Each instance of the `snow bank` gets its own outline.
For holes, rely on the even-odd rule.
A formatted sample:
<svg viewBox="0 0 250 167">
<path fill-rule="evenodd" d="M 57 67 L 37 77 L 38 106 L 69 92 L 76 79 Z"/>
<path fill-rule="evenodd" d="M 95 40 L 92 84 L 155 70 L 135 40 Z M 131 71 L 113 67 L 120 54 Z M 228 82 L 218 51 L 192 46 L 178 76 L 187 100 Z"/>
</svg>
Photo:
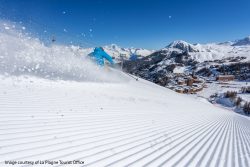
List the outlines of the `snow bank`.
<svg viewBox="0 0 250 167">
<path fill-rule="evenodd" d="M 59 45 L 45 46 L 38 38 L 31 37 L 24 32 L 25 27 L 21 27 L 9 22 L 0 21 L 0 74 L 5 75 L 17 75 L 15 76 L 24 75 L 29 75 L 56 80 L 58 79 L 67 80 L 86 81 L 109 82 L 113 82 L 124 81 L 124 78 L 122 78 L 116 73 L 108 69 L 104 69 L 97 66 L 92 62 L 88 58 L 84 52 L 82 52 L 80 48 L 75 46 L 67 46 Z"/>
</svg>

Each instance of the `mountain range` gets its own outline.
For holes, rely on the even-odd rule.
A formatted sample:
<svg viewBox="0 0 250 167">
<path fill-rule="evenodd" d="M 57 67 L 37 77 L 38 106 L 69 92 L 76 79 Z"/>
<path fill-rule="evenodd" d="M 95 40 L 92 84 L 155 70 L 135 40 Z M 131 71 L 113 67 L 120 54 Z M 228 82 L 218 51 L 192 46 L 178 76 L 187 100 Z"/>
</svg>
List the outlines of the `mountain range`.
<svg viewBox="0 0 250 167">
<path fill-rule="evenodd" d="M 250 68 L 249 62 L 250 58 L 250 46 L 249 37 L 234 41 L 225 42 L 221 43 L 197 44 L 192 44 L 181 40 L 175 41 L 163 48 L 154 52 L 151 54 L 135 61 L 126 61 L 124 66 L 126 71 L 130 73 L 151 81 L 156 82 L 160 79 L 167 78 L 166 81 L 175 76 L 175 73 L 182 73 L 186 74 L 195 73 L 207 76 L 214 75 L 226 70 L 222 70 L 222 66 L 227 69 L 227 73 L 239 75 L 241 79 L 243 75 L 245 79 L 247 79 Z M 232 69 L 235 69 L 235 64 L 237 64 L 237 70 L 238 68 L 245 73 L 238 74 L 239 72 L 235 70 L 232 73 Z"/>
<path fill-rule="evenodd" d="M 140 59 L 141 58 L 152 55 L 160 54 L 169 55 L 174 52 L 175 53 L 182 53 L 184 52 L 189 53 L 189 57 L 194 60 L 198 62 L 211 61 L 218 59 L 224 59 L 222 58 L 232 57 L 243 56 L 247 58 L 248 61 L 250 58 L 250 36 L 249 36 L 242 39 L 232 41 L 228 41 L 219 43 L 213 43 L 203 44 L 195 43 L 197 44 L 192 44 L 182 40 L 178 40 L 174 41 L 165 47 L 161 49 L 157 50 L 152 50 L 141 48 L 133 48 L 135 47 L 127 48 L 121 47 L 115 44 L 107 45 L 103 46 L 104 50 L 114 58 L 119 60 L 120 56 L 121 55 L 122 55 L 124 59 L 129 59 L 129 57 L 133 54 L 134 54 L 138 55 Z M 85 48 L 81 50 L 86 54 L 90 53 L 94 49 L 92 48 Z"/>
<path fill-rule="evenodd" d="M 103 46 L 104 50 L 111 56 L 116 60 L 119 62 L 122 56 L 123 59 L 128 60 L 132 54 L 134 54 L 138 56 L 140 58 L 147 56 L 153 53 L 156 50 L 150 50 L 142 48 L 133 48 L 135 47 L 128 48 L 124 48 L 119 46 L 115 44 L 109 44 L 111 45 L 107 45 Z M 81 49 L 81 50 L 84 55 L 86 55 L 93 51 L 94 48 L 83 48 L 85 49 Z"/>
</svg>

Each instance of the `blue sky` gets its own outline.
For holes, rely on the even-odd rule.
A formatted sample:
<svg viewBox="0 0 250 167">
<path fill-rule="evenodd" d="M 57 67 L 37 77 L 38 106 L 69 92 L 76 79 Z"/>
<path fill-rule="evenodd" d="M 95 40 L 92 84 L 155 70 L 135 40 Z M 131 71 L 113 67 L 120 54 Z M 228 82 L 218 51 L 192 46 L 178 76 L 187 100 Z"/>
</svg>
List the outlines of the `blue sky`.
<svg viewBox="0 0 250 167">
<path fill-rule="evenodd" d="M 71 43 L 85 47 L 90 47 L 115 43 L 124 47 L 141 47 L 151 49 L 158 49 L 163 47 L 172 41 L 181 39 L 193 43 L 220 42 L 242 38 L 250 35 L 250 0 L 0 0 L 0 18 L 16 22 L 22 22 L 29 32 L 46 42 L 52 35 L 56 37 L 56 42 L 66 44 Z"/>
</svg>

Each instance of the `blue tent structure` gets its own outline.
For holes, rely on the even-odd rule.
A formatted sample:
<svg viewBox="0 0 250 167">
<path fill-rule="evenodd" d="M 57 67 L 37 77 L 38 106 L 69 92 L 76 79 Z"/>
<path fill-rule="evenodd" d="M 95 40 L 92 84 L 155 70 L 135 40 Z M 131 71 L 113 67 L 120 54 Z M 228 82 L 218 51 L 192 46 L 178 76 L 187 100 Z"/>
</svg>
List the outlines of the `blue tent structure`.
<svg viewBox="0 0 250 167">
<path fill-rule="evenodd" d="M 98 65 L 103 66 L 104 66 L 104 59 L 105 59 L 112 65 L 114 65 L 114 62 L 111 56 L 106 53 L 102 47 L 97 47 L 93 50 L 95 51 L 89 54 L 89 55 Z"/>
</svg>

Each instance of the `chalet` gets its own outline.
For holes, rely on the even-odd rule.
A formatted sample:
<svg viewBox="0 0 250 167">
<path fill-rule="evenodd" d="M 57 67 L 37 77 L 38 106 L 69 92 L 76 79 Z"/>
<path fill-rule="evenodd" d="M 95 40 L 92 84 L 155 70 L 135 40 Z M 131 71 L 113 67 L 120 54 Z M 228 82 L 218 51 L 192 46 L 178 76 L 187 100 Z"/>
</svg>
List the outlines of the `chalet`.
<svg viewBox="0 0 250 167">
<path fill-rule="evenodd" d="M 194 83 L 203 83 L 204 81 L 200 79 L 194 79 Z"/>
<path fill-rule="evenodd" d="M 185 85 L 186 81 L 185 83 L 185 80 L 180 79 L 177 81 L 178 85 Z"/>
<path fill-rule="evenodd" d="M 233 81 L 235 78 L 235 76 L 233 75 L 218 75 L 216 78 L 217 81 Z"/>
<path fill-rule="evenodd" d="M 196 76 L 194 77 L 186 75 L 177 75 L 179 76 L 175 78 L 175 82 L 173 82 L 174 85 L 167 87 L 179 93 L 190 94 L 196 93 L 196 92 L 204 90 L 203 89 L 203 85 L 204 87 L 205 80 L 200 78 Z"/>
<path fill-rule="evenodd" d="M 184 87 L 184 93 L 189 94 L 191 94 L 193 92 L 193 88 L 188 86 L 189 87 Z"/>
<path fill-rule="evenodd" d="M 184 89 L 182 88 L 176 88 L 175 91 L 179 93 L 184 93 Z"/>
<path fill-rule="evenodd" d="M 198 92 L 203 90 L 203 87 L 202 86 L 197 84 L 193 84 L 193 88 L 192 86 L 193 90 L 192 88 L 193 92 L 193 93 Z"/>
<path fill-rule="evenodd" d="M 192 85 L 194 81 L 194 79 L 190 77 L 190 78 L 187 79 L 187 86 L 192 86 Z"/>
</svg>

